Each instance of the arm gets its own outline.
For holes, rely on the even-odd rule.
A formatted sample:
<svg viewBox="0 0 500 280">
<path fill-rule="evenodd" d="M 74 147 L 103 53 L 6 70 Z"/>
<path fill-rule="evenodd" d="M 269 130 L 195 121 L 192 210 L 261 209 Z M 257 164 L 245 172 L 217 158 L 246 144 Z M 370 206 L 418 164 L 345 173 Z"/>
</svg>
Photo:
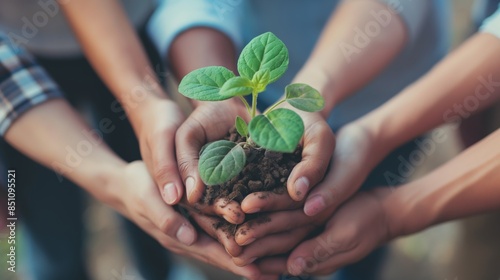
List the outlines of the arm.
<svg viewBox="0 0 500 280">
<path fill-rule="evenodd" d="M 251 279 L 256 279 L 259 273 L 254 266 L 239 268 L 233 264 L 222 246 L 204 234 L 200 234 L 198 240 L 196 231 L 188 220 L 162 201 L 158 191 L 145 166 L 142 162 L 126 163 L 111 152 L 101 139 L 90 139 L 86 137 L 91 131 L 69 105 L 63 99 L 47 102 L 29 110 L 25 113 L 10 127 L 5 136 L 6 141 L 25 154 L 42 164 L 60 173 L 79 185 L 98 199 L 115 209 L 135 223 L 165 247 L 176 253 L 191 257 L 207 262 Z M 204 217 L 197 217 L 197 223 L 204 224 L 205 228 L 212 227 L 213 223 Z M 80 161 L 76 163 L 70 159 L 80 157 Z M 80 149 L 85 149 L 85 154 L 79 153 Z M 36 139 L 36 145 L 33 145 L 33 139 Z"/>
<path fill-rule="evenodd" d="M 72 1 L 62 6 L 67 17 L 82 45 L 85 53 L 91 63 L 105 83 L 120 102 L 128 116 L 139 140 L 142 157 L 162 194 L 166 203 L 173 204 L 178 203 L 183 194 L 183 183 L 179 175 L 175 159 L 174 136 L 178 127 L 184 119 L 183 115 L 177 105 L 168 98 L 158 81 L 136 34 L 119 2 L 115 0 L 107 1 L 89 0 L 91 1 Z"/>
<path fill-rule="evenodd" d="M 316 238 L 303 242 L 293 251 L 287 260 L 283 259 L 266 260 L 260 265 L 264 272 L 290 271 L 293 275 L 310 274 L 329 274 L 344 266 L 359 260 L 384 243 L 397 237 L 414 233 L 436 224 L 456 219 L 500 209 L 500 188 L 498 187 L 500 179 L 500 150 L 497 145 L 500 140 L 500 129 L 465 151 L 452 160 L 424 177 L 393 190 L 389 188 L 380 188 L 366 193 L 361 192 L 339 208 L 326 225 L 325 231 Z M 307 264 L 314 263 L 314 266 L 305 266 L 304 260 L 308 260 Z"/>
<path fill-rule="evenodd" d="M 359 186 L 377 164 L 391 151 L 400 145 L 433 128 L 446 122 L 453 122 L 459 124 L 461 120 L 499 100 L 500 96 L 494 92 L 498 90 L 500 78 L 500 70 L 495 60 L 500 54 L 500 40 L 490 34 L 480 33 L 470 39 L 458 49 L 448 56 L 423 77 L 382 106 L 346 127 L 339 132 L 339 142 L 343 143 L 342 148 L 338 147 L 335 152 L 333 167 L 325 181 L 311 192 L 304 208 L 309 215 L 315 215 L 329 207 L 336 206 L 352 194 L 351 188 L 354 184 Z M 340 134 L 345 135 L 344 140 L 340 140 Z M 355 145 L 348 138 L 354 139 Z M 347 157 L 350 151 L 354 153 Z"/>
<path fill-rule="evenodd" d="M 414 233 L 436 224 L 456 219 L 500 209 L 500 152 L 498 145 L 500 138 L 500 130 L 498 130 L 477 144 L 466 150 L 454 159 L 421 179 L 408 183 L 395 191 L 383 197 L 382 202 L 388 216 L 390 235 L 395 237 Z"/>
<path fill-rule="evenodd" d="M 379 73 L 398 55 L 410 38 L 410 33 L 402 17 L 389 8 L 383 1 L 375 0 L 349 0 L 341 2 L 326 25 L 310 57 L 296 77 L 296 82 L 307 82 L 320 91 L 327 102 L 322 116 L 326 117 L 337 104 L 367 84 Z M 372 38 L 361 39 L 359 34 L 364 32 L 371 21 L 379 28 L 379 32 Z M 403 11 L 413 8 L 416 14 L 420 16 L 415 25 L 424 18 L 422 10 L 426 5 L 424 0 L 417 4 L 408 4 Z M 379 16 L 382 23 L 375 21 L 373 13 Z"/>
</svg>

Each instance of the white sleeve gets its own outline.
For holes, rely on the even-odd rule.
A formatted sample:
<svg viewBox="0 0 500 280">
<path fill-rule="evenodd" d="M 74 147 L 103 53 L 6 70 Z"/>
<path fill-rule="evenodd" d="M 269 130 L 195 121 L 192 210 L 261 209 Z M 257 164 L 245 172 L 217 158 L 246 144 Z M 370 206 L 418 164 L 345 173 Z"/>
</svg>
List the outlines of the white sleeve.
<svg viewBox="0 0 500 280">
<path fill-rule="evenodd" d="M 489 33 L 499 38 L 500 38 L 500 5 L 496 12 L 485 20 L 483 22 L 480 28 L 480 32 L 482 32 Z"/>
<path fill-rule="evenodd" d="M 215 29 L 223 33 L 231 39 L 237 48 L 241 47 L 243 43 L 242 28 L 241 22 L 243 12 L 245 8 L 246 0 L 160 0 L 159 5 L 147 25 L 147 31 L 160 54 L 165 57 L 174 39 L 181 33 L 191 28 L 198 27 L 207 27 Z"/>
</svg>

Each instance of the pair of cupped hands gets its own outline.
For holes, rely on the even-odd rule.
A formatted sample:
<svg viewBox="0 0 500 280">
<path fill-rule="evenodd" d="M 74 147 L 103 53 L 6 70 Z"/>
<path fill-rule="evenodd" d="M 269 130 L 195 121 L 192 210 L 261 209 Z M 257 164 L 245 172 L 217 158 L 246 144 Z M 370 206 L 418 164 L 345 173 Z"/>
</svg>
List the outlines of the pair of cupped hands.
<svg viewBox="0 0 500 280">
<path fill-rule="evenodd" d="M 356 125 L 348 125 L 338 133 L 337 140 L 321 114 L 298 112 L 304 120 L 305 132 L 302 142 L 302 161 L 294 168 L 287 181 L 287 193 L 250 194 L 240 203 L 220 200 L 211 205 L 201 205 L 200 201 L 205 187 L 198 174 L 198 160 L 200 148 L 208 142 L 222 139 L 233 126 L 237 115 L 246 118 L 246 108 L 235 100 L 200 104 L 186 119 L 176 103 L 167 99 L 148 105 L 143 114 L 144 121 L 137 130 L 143 160 L 128 164 L 111 184 L 118 186 L 104 200 L 147 232 L 166 248 L 175 253 L 195 258 L 249 279 L 277 279 L 282 274 L 302 275 L 306 274 L 321 275 L 330 274 L 345 265 L 360 259 L 391 236 L 387 223 L 385 211 L 379 200 L 386 195 L 386 191 L 378 190 L 354 195 L 376 163 L 370 156 L 372 147 L 370 136 L 363 128 Z M 240 225 L 234 236 L 213 227 L 221 219 Z M 267 222 L 244 222 L 246 214 L 261 213 L 260 218 Z M 180 206 L 188 212 L 182 213 L 176 205 Z"/>
</svg>

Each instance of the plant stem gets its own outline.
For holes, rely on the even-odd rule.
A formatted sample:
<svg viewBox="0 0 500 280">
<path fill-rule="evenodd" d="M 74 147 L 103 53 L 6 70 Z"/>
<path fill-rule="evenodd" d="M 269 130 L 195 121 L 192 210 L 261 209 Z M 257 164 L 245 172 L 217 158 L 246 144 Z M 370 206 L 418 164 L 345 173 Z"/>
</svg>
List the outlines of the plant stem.
<svg viewBox="0 0 500 280">
<path fill-rule="evenodd" d="M 252 120 L 256 115 L 257 101 L 258 94 L 256 90 L 254 89 L 252 93 L 252 109 L 251 116 Z"/>
<path fill-rule="evenodd" d="M 263 114 L 265 115 L 266 114 L 270 112 L 275 109 L 275 108 L 287 100 L 285 99 L 283 99 L 279 101 L 267 109 L 266 110 Z"/>
<path fill-rule="evenodd" d="M 244 104 L 249 114 L 251 114 L 251 110 L 250 106 L 246 100 L 243 96 L 238 96 L 240 99 Z"/>
</svg>

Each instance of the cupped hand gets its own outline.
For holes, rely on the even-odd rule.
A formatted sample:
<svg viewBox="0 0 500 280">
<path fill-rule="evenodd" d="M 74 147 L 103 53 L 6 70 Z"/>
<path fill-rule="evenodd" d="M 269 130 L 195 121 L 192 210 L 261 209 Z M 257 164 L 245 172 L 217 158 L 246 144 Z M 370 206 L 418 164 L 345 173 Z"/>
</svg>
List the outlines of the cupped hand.
<svg viewBox="0 0 500 280">
<path fill-rule="evenodd" d="M 320 113 L 312 113 L 304 112 L 293 109 L 301 116 L 304 122 L 305 131 L 302 140 L 302 160 L 293 169 L 288 179 L 287 184 L 288 193 L 293 200 L 297 201 L 301 201 L 306 197 L 308 192 L 317 184 L 322 180 L 328 168 L 329 163 L 336 144 L 335 137 L 333 132 L 324 118 Z M 290 109 L 292 108 L 287 105 Z"/>
<path fill-rule="evenodd" d="M 239 204 L 234 201 L 228 202 L 223 199 L 216 201 L 213 206 L 200 204 L 199 202 L 202 197 L 206 187 L 199 176 L 198 167 L 199 154 L 202 147 L 206 144 L 210 142 L 223 139 L 234 125 L 236 116 L 240 116 L 248 121 L 248 112 L 242 103 L 238 100 L 231 99 L 221 102 L 204 102 L 197 106 L 196 108 L 178 130 L 176 136 L 176 146 L 178 166 L 181 176 L 183 182 L 185 182 L 187 198 L 188 202 L 193 205 L 198 203 L 197 208 L 206 214 L 214 214 L 222 217 L 229 222 L 235 224 L 239 224 L 244 221 L 245 216 Z"/>
<path fill-rule="evenodd" d="M 308 195 L 304 207 L 304 213 L 310 216 L 314 216 L 324 211 L 330 211 L 337 208 L 357 191 L 379 161 L 377 153 L 377 145 L 373 138 L 364 127 L 356 124 L 349 124 L 342 128 L 338 133 L 336 147 L 327 174 L 321 183 L 314 187 Z"/>
<path fill-rule="evenodd" d="M 136 128 L 136 133 L 139 141 L 141 154 L 142 158 L 148 169 L 164 201 L 170 205 L 176 204 L 180 201 L 184 194 L 184 187 L 178 169 L 175 151 L 175 135 L 177 130 L 185 118 L 178 105 L 169 99 L 159 99 L 152 101 L 146 100 L 147 104 L 141 104 L 136 111 L 139 116 L 134 119 L 138 119 L 140 124 Z"/>
<path fill-rule="evenodd" d="M 255 266 L 239 267 L 233 264 L 231 257 L 218 242 L 204 233 L 198 232 L 188 220 L 171 206 L 167 205 L 160 196 L 159 190 L 149 174 L 145 164 L 138 160 L 123 167 L 107 181 L 108 196 L 100 197 L 107 204 L 132 221 L 158 241 L 161 245 L 175 253 L 194 258 L 249 279 L 259 279 L 263 276 Z M 211 227 L 213 221 L 204 216 L 196 216 L 195 221 L 201 225 L 210 234 L 215 236 L 219 234 Z M 224 244 L 229 247 L 228 243 Z"/>
<path fill-rule="evenodd" d="M 390 230 L 389 214 L 383 205 L 383 200 L 392 190 L 384 188 L 368 192 L 360 192 L 342 206 L 338 210 L 328 222 L 323 232 L 315 238 L 303 242 L 294 249 L 286 260 L 276 258 L 262 261 L 260 265 L 262 270 L 268 273 L 279 273 L 285 268 L 291 275 L 328 275 L 342 267 L 360 260 L 380 245 L 394 237 Z M 271 262 L 274 267 L 270 266 Z"/>
</svg>

